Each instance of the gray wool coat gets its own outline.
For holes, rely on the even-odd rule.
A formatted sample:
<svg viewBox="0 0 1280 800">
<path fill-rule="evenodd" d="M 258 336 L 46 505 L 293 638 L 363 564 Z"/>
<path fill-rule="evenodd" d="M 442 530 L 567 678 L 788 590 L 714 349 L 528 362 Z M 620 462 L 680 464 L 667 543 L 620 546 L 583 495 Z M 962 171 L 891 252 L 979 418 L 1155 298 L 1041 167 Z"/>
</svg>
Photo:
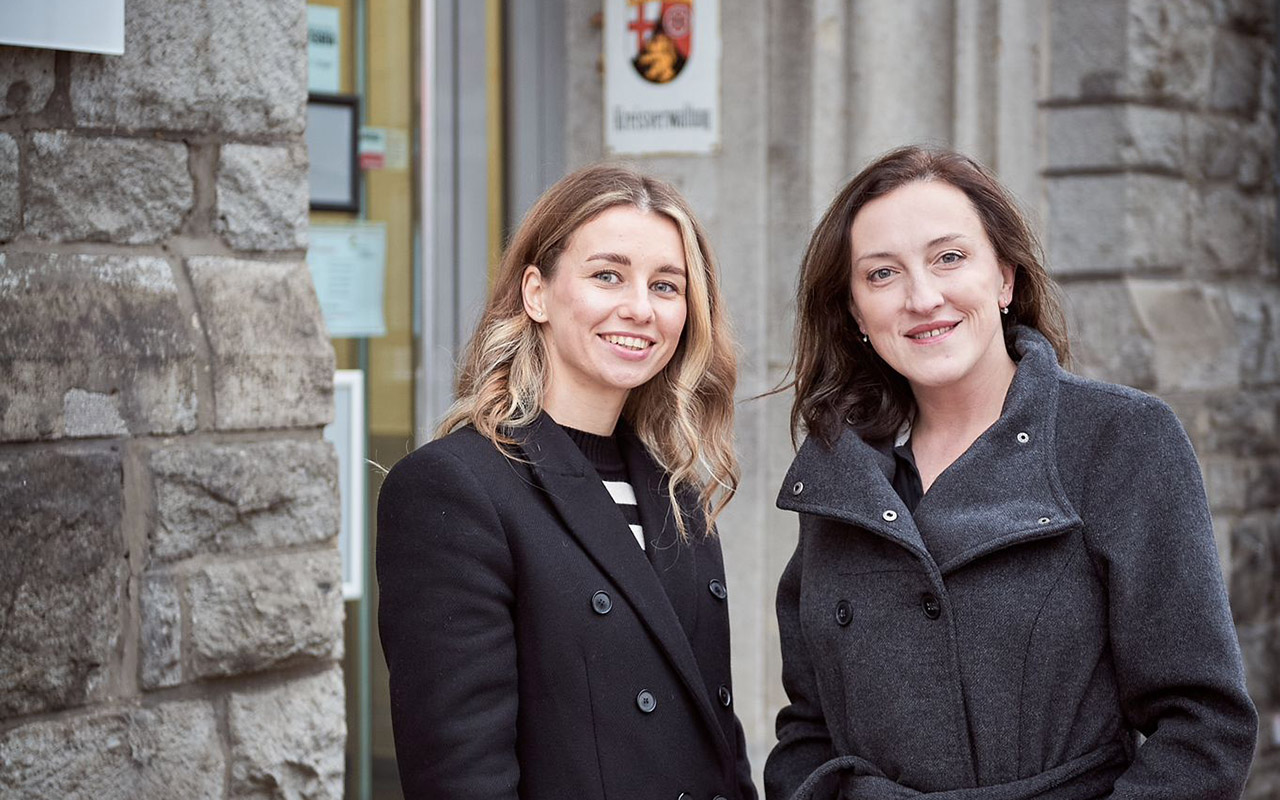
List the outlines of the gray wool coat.
<svg viewBox="0 0 1280 800">
<path fill-rule="evenodd" d="M 873 447 L 848 430 L 831 449 L 812 438 L 802 446 L 785 480 L 777 505 L 800 513 L 799 544 L 781 579 L 776 602 L 788 704 L 777 717 L 778 741 L 764 768 L 768 800 L 802 797 L 965 800 L 1233 800 L 1240 796 L 1255 746 L 1258 717 L 1248 695 L 1197 461 L 1184 430 L 1164 402 L 1132 389 L 1086 380 L 1059 369 L 1050 344 L 1036 331 L 1018 327 L 1014 333 L 1018 368 L 999 420 L 935 481 L 912 515 L 891 487 L 894 461 L 887 446 Z"/>
</svg>

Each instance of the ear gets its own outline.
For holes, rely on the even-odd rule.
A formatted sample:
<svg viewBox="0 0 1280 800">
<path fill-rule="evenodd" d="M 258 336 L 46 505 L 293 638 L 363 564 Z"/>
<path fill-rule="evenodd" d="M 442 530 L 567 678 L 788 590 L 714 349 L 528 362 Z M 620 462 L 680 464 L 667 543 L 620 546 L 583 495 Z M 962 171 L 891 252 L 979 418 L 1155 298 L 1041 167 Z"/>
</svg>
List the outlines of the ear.
<svg viewBox="0 0 1280 800">
<path fill-rule="evenodd" d="M 1010 305 L 1012 301 L 1016 272 L 1016 268 L 1001 262 L 1000 267 L 1002 282 L 999 298 L 999 304 L 1002 308 Z"/>
<path fill-rule="evenodd" d="M 533 265 L 527 265 L 523 274 L 521 288 L 523 305 L 526 313 L 532 320 L 539 323 L 546 322 L 547 317 L 545 309 L 544 293 L 546 288 L 545 282 L 539 268 Z"/>
</svg>

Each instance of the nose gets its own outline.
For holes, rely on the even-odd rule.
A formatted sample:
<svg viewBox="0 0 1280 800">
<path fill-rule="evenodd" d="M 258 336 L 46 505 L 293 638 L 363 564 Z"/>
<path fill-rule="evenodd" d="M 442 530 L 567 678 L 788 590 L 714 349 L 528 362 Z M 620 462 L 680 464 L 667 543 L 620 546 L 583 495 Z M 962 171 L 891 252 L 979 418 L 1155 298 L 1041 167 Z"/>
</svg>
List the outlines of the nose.
<svg viewBox="0 0 1280 800">
<path fill-rule="evenodd" d="M 654 317 L 654 310 L 647 285 L 637 284 L 627 292 L 619 309 L 619 313 L 624 317 L 640 323 L 647 323 Z"/>
<path fill-rule="evenodd" d="M 910 281 L 906 299 L 906 309 L 912 312 L 922 314 L 932 311 L 943 304 L 944 300 L 942 292 L 936 283 L 936 279 L 927 269 L 912 275 Z"/>
</svg>

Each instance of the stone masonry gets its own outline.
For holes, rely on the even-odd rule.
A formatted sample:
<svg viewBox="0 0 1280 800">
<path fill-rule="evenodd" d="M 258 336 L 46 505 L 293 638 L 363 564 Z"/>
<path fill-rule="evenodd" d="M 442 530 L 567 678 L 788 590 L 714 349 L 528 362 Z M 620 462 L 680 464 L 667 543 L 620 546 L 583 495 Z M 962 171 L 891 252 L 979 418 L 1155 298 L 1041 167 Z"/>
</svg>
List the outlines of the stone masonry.
<svg viewBox="0 0 1280 800">
<path fill-rule="evenodd" d="M 306 244 L 305 5 L 299 0 L 127 0 L 125 56 L 106 56 L 0 46 L 0 796 L 7 798 L 341 798 L 345 731 L 336 457 L 319 430 L 331 418 L 334 359 L 304 260 Z"/>
<path fill-rule="evenodd" d="M 1045 109 L 1048 141 L 1045 174 L 1048 255 L 1069 298 L 1078 370 L 1156 393 L 1174 406 L 1190 435 L 1202 464 L 1252 696 L 1260 712 L 1259 746 L 1246 797 L 1252 800 L 1280 797 L 1280 281 L 1276 250 L 1276 4 L 1269 2 L 1194 0 L 1077 3 L 1063 0 L 1050 6 L 1051 69 Z"/>
</svg>

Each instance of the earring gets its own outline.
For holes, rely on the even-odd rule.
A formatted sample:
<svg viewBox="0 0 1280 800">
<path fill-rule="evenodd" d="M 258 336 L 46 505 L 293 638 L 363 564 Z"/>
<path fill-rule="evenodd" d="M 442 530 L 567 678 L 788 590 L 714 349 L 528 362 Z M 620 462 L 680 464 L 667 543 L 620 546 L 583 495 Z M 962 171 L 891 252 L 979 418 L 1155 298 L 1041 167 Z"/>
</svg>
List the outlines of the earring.
<svg viewBox="0 0 1280 800">
<path fill-rule="evenodd" d="M 861 341 L 865 344 L 869 343 L 869 336 L 864 333 L 862 333 L 861 337 Z"/>
<path fill-rule="evenodd" d="M 1002 314 L 1007 316 L 1009 313 L 1009 308 L 1006 304 L 1006 306 L 1002 306 L 1000 310 Z"/>
</svg>

